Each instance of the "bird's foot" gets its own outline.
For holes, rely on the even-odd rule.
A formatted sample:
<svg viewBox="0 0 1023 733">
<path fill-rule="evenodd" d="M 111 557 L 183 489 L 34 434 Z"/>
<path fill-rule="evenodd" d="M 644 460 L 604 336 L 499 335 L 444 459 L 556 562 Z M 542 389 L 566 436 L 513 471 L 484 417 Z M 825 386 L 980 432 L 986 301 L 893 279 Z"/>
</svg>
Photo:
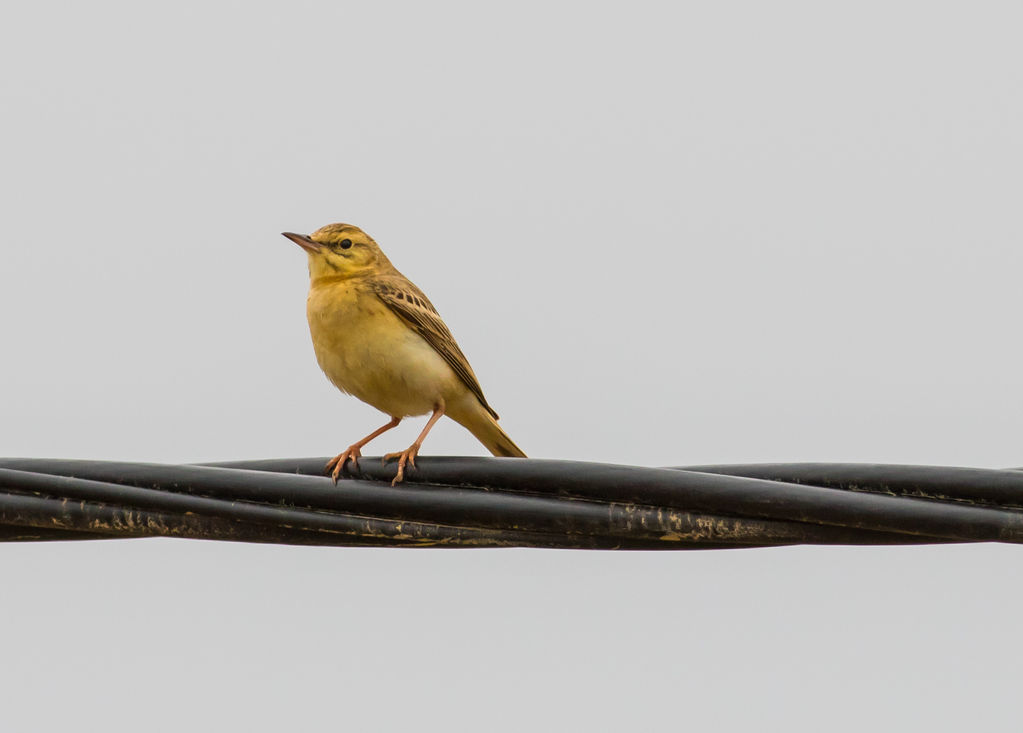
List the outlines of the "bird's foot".
<svg viewBox="0 0 1023 733">
<path fill-rule="evenodd" d="M 357 469 L 357 459 L 361 457 L 360 447 L 356 444 L 348 447 L 346 450 L 332 459 L 326 464 L 325 471 L 333 480 L 336 485 L 341 474 L 344 470 L 346 463 L 351 461 L 353 468 Z"/>
<path fill-rule="evenodd" d="M 394 486 L 398 483 L 404 481 L 404 471 L 406 464 L 415 469 L 415 459 L 418 454 L 420 448 L 419 444 L 415 443 L 404 451 L 386 454 L 382 459 L 383 464 L 396 458 L 398 459 L 398 467 L 396 475 L 391 485 Z"/>
</svg>

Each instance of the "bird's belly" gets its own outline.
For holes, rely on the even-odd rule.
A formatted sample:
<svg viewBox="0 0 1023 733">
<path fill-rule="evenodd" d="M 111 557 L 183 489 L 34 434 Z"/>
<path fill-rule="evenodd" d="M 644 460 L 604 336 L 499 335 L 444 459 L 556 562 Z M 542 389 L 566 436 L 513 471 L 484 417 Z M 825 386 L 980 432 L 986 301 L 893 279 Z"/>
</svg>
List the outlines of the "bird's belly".
<svg viewBox="0 0 1023 733">
<path fill-rule="evenodd" d="M 390 415 L 399 417 L 425 414 L 455 389 L 458 378 L 450 367 L 431 346 L 381 303 L 380 308 L 340 309 L 326 313 L 310 311 L 309 320 L 316 356 L 320 367 L 335 386 Z"/>
</svg>

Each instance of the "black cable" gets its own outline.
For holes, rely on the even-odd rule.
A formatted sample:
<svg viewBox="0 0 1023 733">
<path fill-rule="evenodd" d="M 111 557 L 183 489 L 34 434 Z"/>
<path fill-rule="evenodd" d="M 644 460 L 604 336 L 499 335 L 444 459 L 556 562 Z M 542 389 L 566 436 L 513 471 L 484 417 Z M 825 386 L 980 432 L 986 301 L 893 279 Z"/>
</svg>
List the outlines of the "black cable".
<svg viewBox="0 0 1023 733">
<path fill-rule="evenodd" d="M 361 458 L 354 474 L 336 485 L 322 474 L 325 459 L 281 459 L 198 465 L 175 465 L 44 459 L 0 459 L 0 541 L 145 536 L 171 536 L 255 542 L 360 546 L 539 547 L 593 549 L 672 549 L 771 546 L 797 544 L 904 544 L 987 541 L 1023 542 L 1023 473 L 980 469 L 842 464 L 767 464 L 656 469 L 565 461 L 420 457 L 404 483 L 390 487 L 395 468 L 372 458 Z"/>
</svg>

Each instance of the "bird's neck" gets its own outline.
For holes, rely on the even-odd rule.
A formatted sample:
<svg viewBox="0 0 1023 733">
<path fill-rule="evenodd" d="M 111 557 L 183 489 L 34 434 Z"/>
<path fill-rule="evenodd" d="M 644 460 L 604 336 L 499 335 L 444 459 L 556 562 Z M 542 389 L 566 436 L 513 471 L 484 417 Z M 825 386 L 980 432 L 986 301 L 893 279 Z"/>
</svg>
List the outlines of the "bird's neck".
<svg viewBox="0 0 1023 733">
<path fill-rule="evenodd" d="M 351 281 L 359 277 L 348 274 L 332 274 L 330 275 L 321 275 L 310 278 L 310 288 L 314 289 L 322 287 L 327 287 Z"/>
</svg>

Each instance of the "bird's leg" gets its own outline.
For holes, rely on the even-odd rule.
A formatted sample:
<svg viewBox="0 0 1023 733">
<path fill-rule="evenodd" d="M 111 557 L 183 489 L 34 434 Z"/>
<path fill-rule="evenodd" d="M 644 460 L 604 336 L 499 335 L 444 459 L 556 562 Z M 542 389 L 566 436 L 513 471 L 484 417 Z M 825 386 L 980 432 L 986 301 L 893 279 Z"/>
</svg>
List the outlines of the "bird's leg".
<svg viewBox="0 0 1023 733">
<path fill-rule="evenodd" d="M 390 459 L 398 458 L 398 469 L 391 486 L 393 486 L 404 480 L 404 471 L 406 463 L 415 468 L 415 459 L 425 438 L 435 424 L 445 412 L 445 405 L 442 399 L 435 405 L 433 413 L 423 430 L 413 444 L 405 451 L 387 454 L 383 457 L 382 462 L 386 464 Z"/>
<path fill-rule="evenodd" d="M 373 432 L 364 438 L 348 447 L 347 449 L 327 463 L 325 470 L 336 483 L 346 464 L 349 460 L 357 467 L 357 460 L 361 455 L 361 448 L 375 438 L 398 425 L 401 421 L 401 417 L 392 417 L 391 421 Z"/>
</svg>

